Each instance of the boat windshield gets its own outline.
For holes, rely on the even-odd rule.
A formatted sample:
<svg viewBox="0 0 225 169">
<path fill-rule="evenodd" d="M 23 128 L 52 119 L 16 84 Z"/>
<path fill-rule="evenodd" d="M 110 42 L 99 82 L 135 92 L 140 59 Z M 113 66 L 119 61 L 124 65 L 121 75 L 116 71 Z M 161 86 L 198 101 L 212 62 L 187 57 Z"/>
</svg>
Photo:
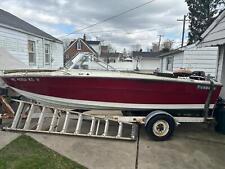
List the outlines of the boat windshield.
<svg viewBox="0 0 225 169">
<path fill-rule="evenodd" d="M 80 53 L 73 58 L 74 59 L 69 60 L 66 64 L 66 68 L 69 69 L 78 69 L 95 70 L 108 70 L 113 71 L 111 70 L 116 70 L 115 68 L 106 63 L 100 59 L 89 53 Z"/>
</svg>

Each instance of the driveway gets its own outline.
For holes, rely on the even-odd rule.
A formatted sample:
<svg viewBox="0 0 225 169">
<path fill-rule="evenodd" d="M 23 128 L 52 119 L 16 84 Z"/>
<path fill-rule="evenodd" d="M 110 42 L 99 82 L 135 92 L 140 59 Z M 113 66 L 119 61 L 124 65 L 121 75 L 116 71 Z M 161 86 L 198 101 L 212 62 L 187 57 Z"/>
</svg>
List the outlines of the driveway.
<svg viewBox="0 0 225 169">
<path fill-rule="evenodd" d="M 105 139 L 97 139 L 93 138 L 69 136 L 28 133 L 26 133 L 41 143 L 61 154 L 91 169 L 159 169 L 224 169 L 225 163 L 224 156 L 225 158 L 225 136 L 214 132 L 213 127 L 209 128 L 203 124 L 194 124 L 188 123 L 180 125 L 176 130 L 174 136 L 171 140 L 162 142 L 156 142 L 149 139 L 143 127 L 141 127 L 139 139 L 136 141 L 124 141 Z M 9 141 L 18 136 L 18 134 L 7 132 L 0 132 L 1 140 L 9 138 Z M 0 140 L 0 146 L 5 145 Z"/>
</svg>

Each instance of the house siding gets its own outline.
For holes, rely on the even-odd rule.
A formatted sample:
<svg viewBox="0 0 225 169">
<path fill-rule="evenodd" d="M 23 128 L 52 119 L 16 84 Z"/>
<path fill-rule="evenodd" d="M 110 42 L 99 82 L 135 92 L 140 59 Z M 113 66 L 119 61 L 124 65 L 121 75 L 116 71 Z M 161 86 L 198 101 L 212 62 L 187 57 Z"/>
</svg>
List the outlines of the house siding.
<svg viewBox="0 0 225 169">
<path fill-rule="evenodd" d="M 52 68 L 56 69 L 63 66 L 63 46 L 61 43 L 57 43 L 34 36 L 29 35 L 24 33 L 9 29 L 1 27 L 0 28 L 0 47 L 4 48 L 12 55 L 17 59 L 25 64 L 31 68 L 44 68 L 49 69 L 47 68 Z M 49 65 L 45 65 L 44 61 L 45 57 L 44 44 L 47 44 L 45 43 L 50 44 L 50 49 L 55 49 L 51 47 L 54 46 L 58 46 L 57 51 L 50 50 L 51 54 L 50 54 L 53 59 L 58 61 L 55 63 L 54 62 Z M 36 57 L 36 64 L 31 65 L 29 64 L 28 47 L 28 40 L 30 40 L 35 41 Z M 53 54 L 57 54 L 58 55 L 53 55 Z M 60 60 L 62 61 L 60 63 L 59 60 Z"/>
<path fill-rule="evenodd" d="M 143 71 L 147 71 L 152 72 L 158 68 L 160 68 L 160 59 L 150 58 L 142 58 L 139 64 L 139 68 L 142 72 L 143 69 Z"/>
<path fill-rule="evenodd" d="M 173 57 L 173 71 L 179 68 L 182 68 L 183 66 L 183 61 L 184 53 L 182 52 L 179 53 L 170 55 L 170 56 L 165 57 L 161 58 L 161 69 L 160 69 L 161 71 L 167 73 L 165 72 L 170 72 L 172 71 L 168 71 L 167 68 L 167 58 L 169 57 Z"/>
<path fill-rule="evenodd" d="M 193 71 L 204 71 L 205 73 L 215 77 L 216 75 L 217 59 L 218 53 L 218 49 L 217 47 L 213 47 L 199 48 L 193 47 L 195 48 L 192 48 L 185 50 L 184 51 L 183 67 L 191 69 Z"/>
<path fill-rule="evenodd" d="M 79 50 L 77 50 L 77 42 L 80 40 L 78 39 L 77 41 L 72 43 L 66 50 L 64 53 L 64 63 L 65 63 L 69 60 L 71 59 L 79 53 L 82 52 L 88 52 L 93 53 L 83 42 L 82 40 L 81 43 L 81 49 Z"/>
<path fill-rule="evenodd" d="M 173 71 L 180 68 L 187 68 L 192 70 L 193 71 L 204 71 L 205 73 L 215 77 L 216 76 L 217 58 L 218 53 L 218 49 L 217 47 L 213 47 L 201 48 L 192 47 L 184 50 L 184 52 L 182 52 L 161 58 L 161 71 L 164 72 L 169 72 L 166 70 L 167 66 L 167 59 L 168 57 L 172 57 L 174 58 L 173 63 Z"/>
</svg>

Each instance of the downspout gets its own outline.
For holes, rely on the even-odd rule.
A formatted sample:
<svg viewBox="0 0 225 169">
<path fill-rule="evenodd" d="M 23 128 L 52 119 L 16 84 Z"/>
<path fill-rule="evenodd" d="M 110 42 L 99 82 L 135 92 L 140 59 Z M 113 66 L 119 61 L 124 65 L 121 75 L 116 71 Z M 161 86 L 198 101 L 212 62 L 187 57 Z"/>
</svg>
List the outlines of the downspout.
<svg viewBox="0 0 225 169">
<path fill-rule="evenodd" d="M 45 55 L 44 42 L 44 38 L 42 38 L 42 46 L 43 60 L 43 68 L 45 68 Z"/>
</svg>

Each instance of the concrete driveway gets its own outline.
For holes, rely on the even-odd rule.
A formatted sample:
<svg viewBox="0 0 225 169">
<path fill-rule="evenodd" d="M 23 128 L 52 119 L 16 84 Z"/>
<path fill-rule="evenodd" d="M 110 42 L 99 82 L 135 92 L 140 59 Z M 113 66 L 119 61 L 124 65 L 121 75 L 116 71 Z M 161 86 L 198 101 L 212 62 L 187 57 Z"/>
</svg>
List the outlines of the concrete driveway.
<svg viewBox="0 0 225 169">
<path fill-rule="evenodd" d="M 150 141 L 142 127 L 140 133 L 139 145 L 137 145 L 138 141 L 134 142 L 99 139 L 76 137 L 69 137 L 53 135 L 36 134 L 30 133 L 28 134 L 32 137 L 43 144 L 75 161 L 76 161 L 91 169 L 138 169 L 204 169 L 224 169 L 225 165 L 225 135 L 221 135 L 201 124 L 185 124 L 179 127 L 178 127 L 174 136 L 170 141 L 160 142 Z"/>
<path fill-rule="evenodd" d="M 26 133 L 46 146 L 67 157 L 91 169 L 142 169 L 217 169 L 225 169 L 225 136 L 214 132 L 213 128 L 209 128 L 202 124 L 192 124 L 183 124 L 177 128 L 174 136 L 171 140 L 163 142 L 157 142 L 150 140 L 147 136 L 143 127 L 140 130 L 140 134 L 139 141 L 123 141 L 104 139 L 99 139 L 69 136 L 28 133 Z M 1 131 L 0 136 L 3 140 L 5 136 L 9 136 L 10 132 L 4 132 L 4 135 Z M 15 135 L 12 133 L 12 139 Z"/>
</svg>

